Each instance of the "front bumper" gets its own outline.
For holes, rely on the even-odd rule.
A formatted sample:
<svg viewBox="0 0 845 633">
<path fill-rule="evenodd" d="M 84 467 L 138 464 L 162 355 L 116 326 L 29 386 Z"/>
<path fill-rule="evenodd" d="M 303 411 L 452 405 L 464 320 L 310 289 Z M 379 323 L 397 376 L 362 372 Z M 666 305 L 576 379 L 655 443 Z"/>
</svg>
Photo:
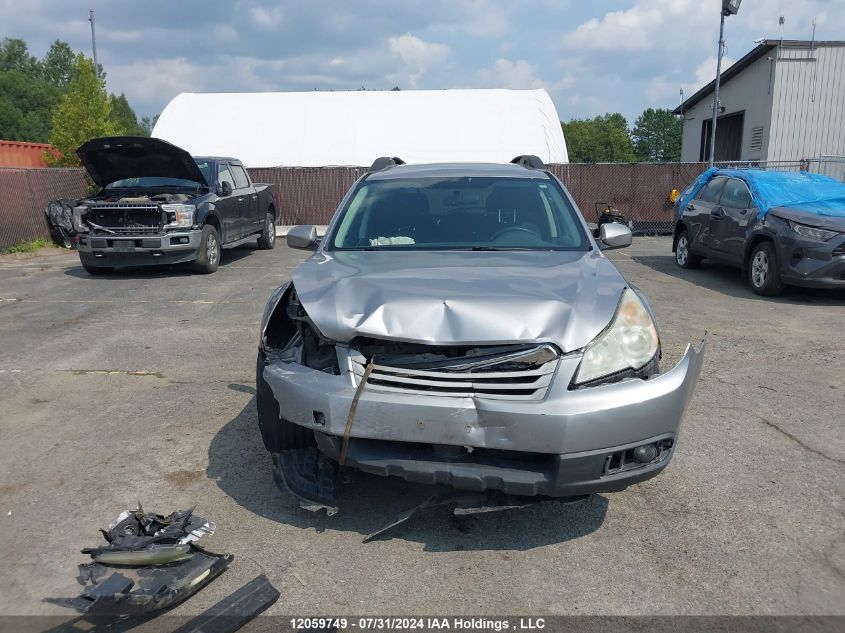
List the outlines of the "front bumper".
<svg viewBox="0 0 845 633">
<path fill-rule="evenodd" d="M 509 494 L 563 496 L 618 490 L 658 474 L 671 460 L 677 433 L 701 369 L 705 344 L 697 350 L 689 345 L 681 361 L 670 371 L 647 380 L 634 379 L 578 390 L 567 389 L 581 357 L 562 357 L 545 398 L 538 402 L 392 393 L 363 390 L 358 401 L 346 464 L 377 474 L 399 476 L 411 481 L 446 484 L 467 490 L 501 490 Z M 279 407 L 279 417 L 314 431 L 319 450 L 336 460 L 355 390 L 350 374 L 332 375 L 292 363 L 269 363 L 261 373 Z M 610 462 L 625 461 L 631 447 L 661 442 L 660 456 L 650 463 L 615 470 Z"/>
<path fill-rule="evenodd" d="M 845 288 L 845 235 L 841 235 L 828 242 L 822 242 L 801 237 L 790 230 L 790 234 L 784 235 L 778 240 L 780 269 L 782 280 L 791 285 L 814 288 Z"/>
<path fill-rule="evenodd" d="M 82 262 L 94 266 L 108 267 L 123 266 L 138 266 L 189 262 L 196 259 L 196 254 L 201 242 L 201 229 L 194 229 L 182 231 L 175 231 L 154 235 L 81 235 L 78 246 L 79 255 Z"/>
</svg>

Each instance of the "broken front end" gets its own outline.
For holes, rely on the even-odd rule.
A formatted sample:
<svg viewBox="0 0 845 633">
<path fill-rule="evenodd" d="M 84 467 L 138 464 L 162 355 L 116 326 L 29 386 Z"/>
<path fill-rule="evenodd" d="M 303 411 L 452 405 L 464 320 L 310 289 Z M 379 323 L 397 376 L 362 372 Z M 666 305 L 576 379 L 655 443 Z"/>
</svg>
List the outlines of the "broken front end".
<svg viewBox="0 0 845 633">
<path fill-rule="evenodd" d="M 196 208 L 193 203 L 193 197 L 183 193 L 159 193 L 148 195 L 103 195 L 81 201 L 73 210 L 73 223 L 75 232 L 79 235 L 78 248 L 81 260 L 91 266 L 170 264 L 193 261 L 201 240 L 201 229 L 196 224 Z"/>
<path fill-rule="evenodd" d="M 257 365 L 257 398 L 260 430 L 266 447 L 273 457 L 275 482 L 299 498 L 303 507 L 337 512 L 335 481 L 339 465 L 379 475 L 400 477 L 410 482 L 446 485 L 461 490 L 521 496 L 566 497 L 617 491 L 657 475 L 667 466 L 673 454 L 680 423 L 702 365 L 704 344 L 697 350 L 689 346 L 679 363 L 666 373 L 659 373 L 659 352 L 641 367 L 592 380 L 588 370 L 589 348 L 566 352 L 552 342 L 470 345 L 403 342 L 358 335 L 345 342 L 326 339 L 300 302 L 294 287 L 289 284 L 276 290 L 264 311 Z"/>
</svg>

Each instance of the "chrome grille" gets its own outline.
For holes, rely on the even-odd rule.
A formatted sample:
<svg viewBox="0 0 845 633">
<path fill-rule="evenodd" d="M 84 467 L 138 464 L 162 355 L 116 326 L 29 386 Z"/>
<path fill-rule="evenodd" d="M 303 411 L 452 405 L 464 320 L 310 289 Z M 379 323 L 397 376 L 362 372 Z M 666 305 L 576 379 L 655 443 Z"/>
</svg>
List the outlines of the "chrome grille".
<svg viewBox="0 0 845 633">
<path fill-rule="evenodd" d="M 477 364 L 467 359 L 455 359 L 454 368 L 439 366 L 434 369 L 399 367 L 374 362 L 366 386 L 367 390 L 386 392 L 409 393 L 421 395 L 464 397 L 509 400 L 540 400 L 544 398 L 558 364 L 559 352 L 551 345 L 542 345 L 515 353 L 504 354 L 498 359 L 489 359 Z M 360 384 L 368 361 L 353 348 L 350 352 L 350 367 L 356 386 Z M 497 366 L 511 367 L 524 363 L 524 368 L 497 370 Z M 545 362 L 539 363 L 530 361 L 541 357 Z"/>
</svg>

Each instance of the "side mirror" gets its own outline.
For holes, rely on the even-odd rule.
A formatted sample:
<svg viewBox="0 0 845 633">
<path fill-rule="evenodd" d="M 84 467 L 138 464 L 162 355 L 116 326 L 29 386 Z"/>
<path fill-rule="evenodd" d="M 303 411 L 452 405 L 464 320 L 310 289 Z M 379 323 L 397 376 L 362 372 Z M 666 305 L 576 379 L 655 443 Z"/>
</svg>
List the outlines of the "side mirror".
<svg viewBox="0 0 845 633">
<path fill-rule="evenodd" d="M 599 239 L 601 248 L 604 250 L 623 248 L 631 245 L 632 241 L 632 231 L 628 226 L 615 222 L 611 222 L 602 224 L 599 231 Z"/>
<path fill-rule="evenodd" d="M 290 229 L 286 238 L 287 245 L 292 248 L 303 249 L 314 249 L 317 244 L 317 228 L 313 225 L 299 225 Z"/>
<path fill-rule="evenodd" d="M 223 181 L 220 186 L 220 195 L 224 197 L 230 196 L 232 193 L 232 184 L 227 181 Z"/>
</svg>

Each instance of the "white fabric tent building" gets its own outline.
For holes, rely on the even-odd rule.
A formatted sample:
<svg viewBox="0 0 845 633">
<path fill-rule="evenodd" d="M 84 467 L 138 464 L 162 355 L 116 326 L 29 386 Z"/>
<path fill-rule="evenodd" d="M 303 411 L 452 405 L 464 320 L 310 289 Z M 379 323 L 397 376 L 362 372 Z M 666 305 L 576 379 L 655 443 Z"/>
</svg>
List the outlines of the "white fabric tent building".
<svg viewBox="0 0 845 633">
<path fill-rule="evenodd" d="M 457 161 L 506 162 L 521 154 L 535 154 L 548 163 L 568 163 L 567 149 L 556 110 L 546 90 L 491 90 L 478 90 L 225 93 L 180 93 L 164 108 L 151 135 L 182 147 L 195 156 L 232 156 L 240 159 L 249 167 L 276 167 L 369 166 L 378 156 L 397 156 L 409 163 L 449 162 Z"/>
</svg>

